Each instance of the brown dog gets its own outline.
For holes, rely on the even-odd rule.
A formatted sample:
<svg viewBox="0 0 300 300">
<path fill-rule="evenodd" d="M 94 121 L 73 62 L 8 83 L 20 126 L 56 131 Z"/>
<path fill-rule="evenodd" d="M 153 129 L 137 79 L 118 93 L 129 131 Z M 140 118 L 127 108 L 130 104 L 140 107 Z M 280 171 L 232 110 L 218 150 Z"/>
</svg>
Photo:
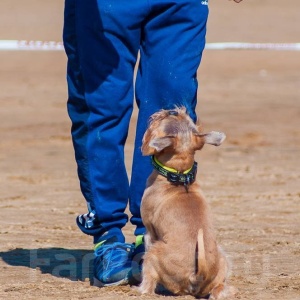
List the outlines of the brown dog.
<svg viewBox="0 0 300 300">
<path fill-rule="evenodd" d="M 161 284 L 171 292 L 178 295 L 190 294 L 199 297 L 210 295 L 211 299 L 220 299 L 225 293 L 225 282 L 227 271 L 227 262 L 222 252 L 216 243 L 208 207 L 198 183 L 194 182 L 196 174 L 196 164 L 194 160 L 195 151 L 201 149 L 205 143 L 217 146 L 221 144 L 225 138 L 224 133 L 214 132 L 204 134 L 200 133 L 198 128 L 187 114 L 185 108 L 176 108 L 172 110 L 162 110 L 152 115 L 150 125 L 144 136 L 142 148 L 143 155 L 152 155 L 152 161 L 155 169 L 148 179 L 147 186 L 142 200 L 141 209 L 142 218 L 147 230 L 145 237 L 146 250 L 143 267 L 143 279 L 139 289 L 141 293 L 154 293 L 157 285 Z"/>
</svg>

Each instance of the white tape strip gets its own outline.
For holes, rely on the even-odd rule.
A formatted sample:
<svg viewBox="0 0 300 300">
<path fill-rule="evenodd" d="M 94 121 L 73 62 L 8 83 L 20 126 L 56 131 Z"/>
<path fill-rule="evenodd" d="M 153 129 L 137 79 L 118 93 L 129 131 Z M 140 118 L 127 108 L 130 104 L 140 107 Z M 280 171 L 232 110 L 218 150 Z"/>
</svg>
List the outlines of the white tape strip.
<svg viewBox="0 0 300 300">
<path fill-rule="evenodd" d="M 205 49 L 210 50 L 266 50 L 289 51 L 300 51 L 300 43 L 247 43 L 229 42 L 227 43 L 207 43 Z M 60 51 L 64 50 L 63 44 L 62 42 L 46 41 L 36 41 L 14 40 L 0 40 L 0 50 L 13 51 Z"/>
<path fill-rule="evenodd" d="M 15 40 L 0 40 L 0 50 L 13 51 L 15 50 L 20 51 L 24 50 L 25 51 L 59 51 L 64 50 L 63 44 L 62 42 L 58 42 L 50 41 L 49 42 L 45 41 L 35 41 Z"/>
<path fill-rule="evenodd" d="M 300 43 L 243 43 L 233 42 L 229 42 L 227 43 L 207 43 L 205 48 L 211 50 L 225 50 L 229 49 L 234 50 L 234 49 L 239 50 L 266 50 L 295 51 L 300 51 Z"/>
</svg>

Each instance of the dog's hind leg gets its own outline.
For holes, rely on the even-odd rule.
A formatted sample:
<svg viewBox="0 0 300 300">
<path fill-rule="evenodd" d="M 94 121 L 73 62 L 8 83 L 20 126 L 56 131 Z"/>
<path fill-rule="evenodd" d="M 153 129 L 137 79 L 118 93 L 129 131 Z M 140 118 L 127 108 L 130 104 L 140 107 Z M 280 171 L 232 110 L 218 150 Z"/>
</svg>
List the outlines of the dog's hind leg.
<svg viewBox="0 0 300 300">
<path fill-rule="evenodd" d="M 228 262 L 221 248 L 219 248 L 219 271 L 216 277 L 212 283 L 211 286 L 213 287 L 210 293 L 211 295 L 209 299 L 212 300 L 220 299 L 231 298 L 236 294 L 236 290 L 234 287 L 228 286 L 227 287 L 226 281 L 228 273 Z"/>
<path fill-rule="evenodd" d="M 142 282 L 138 289 L 142 294 L 154 294 L 157 285 L 158 279 L 158 275 L 155 269 L 155 256 L 148 252 L 146 254 L 144 258 L 142 276 Z"/>
</svg>

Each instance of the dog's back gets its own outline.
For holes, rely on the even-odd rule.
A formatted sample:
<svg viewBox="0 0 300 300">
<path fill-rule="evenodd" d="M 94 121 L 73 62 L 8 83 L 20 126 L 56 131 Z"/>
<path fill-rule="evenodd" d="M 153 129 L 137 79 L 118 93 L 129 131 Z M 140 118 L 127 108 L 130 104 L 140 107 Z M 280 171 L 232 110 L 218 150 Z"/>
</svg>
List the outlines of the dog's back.
<svg viewBox="0 0 300 300">
<path fill-rule="evenodd" d="M 146 228 L 148 224 L 155 224 L 154 233 L 156 240 L 149 250 L 145 257 L 151 261 L 159 269 L 157 273 L 163 274 L 158 281 L 175 294 L 187 294 L 198 295 L 201 291 L 201 287 L 209 282 L 208 273 L 212 280 L 217 274 L 216 266 L 218 259 L 218 251 L 211 223 L 209 209 L 201 192 L 199 185 L 196 183 L 192 185 L 187 193 L 184 187 L 175 187 L 157 177 L 154 173 L 149 179 L 150 188 L 145 190 L 142 205 L 142 215 Z M 145 211 L 147 216 L 143 215 Z"/>
</svg>

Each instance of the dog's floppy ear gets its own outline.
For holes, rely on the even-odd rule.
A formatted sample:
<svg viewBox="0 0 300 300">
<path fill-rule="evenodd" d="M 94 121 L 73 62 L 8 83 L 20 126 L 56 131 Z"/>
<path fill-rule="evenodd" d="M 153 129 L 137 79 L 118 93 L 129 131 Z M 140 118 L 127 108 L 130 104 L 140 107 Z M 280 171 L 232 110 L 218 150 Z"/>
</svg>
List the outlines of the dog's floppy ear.
<svg viewBox="0 0 300 300">
<path fill-rule="evenodd" d="M 208 133 L 199 133 L 195 134 L 197 138 L 196 146 L 196 150 L 200 150 L 204 145 L 205 144 L 210 144 L 216 146 L 220 146 L 223 142 L 225 140 L 226 136 L 225 134 L 221 132 L 212 131 Z"/>
<path fill-rule="evenodd" d="M 147 135 L 145 134 L 143 141 L 142 150 L 142 154 L 145 156 L 153 155 L 160 152 L 167 147 L 171 145 L 172 145 L 172 138 L 170 137 L 158 137 L 147 140 Z"/>
<path fill-rule="evenodd" d="M 155 138 L 150 141 L 149 146 L 153 148 L 158 152 L 160 152 L 167 147 L 171 145 L 172 145 L 172 138 L 170 137 L 162 137 L 158 138 Z"/>
<path fill-rule="evenodd" d="M 201 135 L 204 139 L 204 141 L 206 144 L 210 144 L 216 146 L 220 146 L 223 142 L 225 140 L 226 136 L 225 134 L 221 132 L 212 131 L 210 132 L 205 134 L 201 134 Z"/>
</svg>

